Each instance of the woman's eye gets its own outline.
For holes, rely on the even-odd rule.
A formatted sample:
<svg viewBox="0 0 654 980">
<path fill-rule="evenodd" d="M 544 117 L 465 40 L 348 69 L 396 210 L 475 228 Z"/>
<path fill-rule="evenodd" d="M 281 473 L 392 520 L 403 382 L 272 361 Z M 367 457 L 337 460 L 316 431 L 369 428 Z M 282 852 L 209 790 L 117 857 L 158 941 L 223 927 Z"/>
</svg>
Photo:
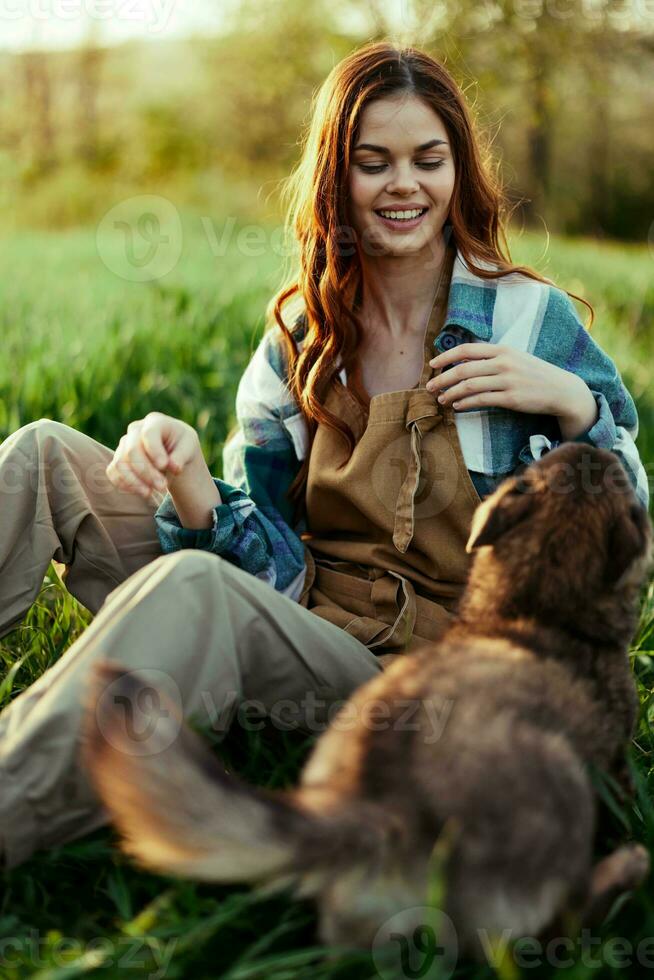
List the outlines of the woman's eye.
<svg viewBox="0 0 654 980">
<path fill-rule="evenodd" d="M 372 174 L 375 173 L 380 173 L 386 166 L 386 164 L 373 165 L 369 164 L 359 164 L 360 169 L 364 172 Z M 416 165 L 425 169 L 434 170 L 443 165 L 445 161 L 441 160 L 436 161 L 425 161 L 417 162 Z"/>
</svg>

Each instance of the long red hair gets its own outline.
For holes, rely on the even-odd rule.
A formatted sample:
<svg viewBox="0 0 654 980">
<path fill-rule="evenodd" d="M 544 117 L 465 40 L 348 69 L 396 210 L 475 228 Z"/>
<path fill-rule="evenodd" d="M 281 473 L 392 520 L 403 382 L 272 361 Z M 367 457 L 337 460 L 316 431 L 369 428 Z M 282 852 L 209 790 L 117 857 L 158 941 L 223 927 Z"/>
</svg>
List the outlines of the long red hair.
<svg viewBox="0 0 654 980">
<path fill-rule="evenodd" d="M 271 300 L 266 311 L 267 320 L 275 320 L 283 332 L 289 368 L 289 387 L 307 422 L 311 446 L 318 422 L 341 431 L 351 453 L 356 442 L 348 425 L 323 407 L 323 395 L 339 361 L 347 369 L 356 353 L 361 336 L 361 324 L 352 307 L 361 276 L 359 243 L 350 241 L 343 248 L 342 231 L 347 225 L 347 192 L 351 150 L 356 142 L 362 112 L 371 101 L 396 94 L 414 94 L 430 106 L 440 117 L 448 133 L 455 169 L 455 180 L 450 207 L 450 239 L 475 275 L 491 280 L 515 271 L 540 282 L 551 282 L 531 268 L 512 264 L 504 226 L 506 199 L 489 147 L 478 135 L 461 90 L 443 65 L 415 47 L 397 47 L 387 42 L 372 42 L 353 52 L 334 67 L 318 91 L 299 163 L 283 184 L 282 199 L 286 206 L 286 234 L 299 245 L 299 267 Z M 297 293 L 303 299 L 307 333 L 300 353 L 293 338 L 293 323 L 289 328 L 281 315 L 284 304 Z M 308 471 L 310 450 L 289 490 L 289 498 L 300 505 Z M 490 270 L 475 264 L 480 260 L 496 267 Z M 576 295 L 590 309 L 592 325 L 592 306 Z"/>
</svg>

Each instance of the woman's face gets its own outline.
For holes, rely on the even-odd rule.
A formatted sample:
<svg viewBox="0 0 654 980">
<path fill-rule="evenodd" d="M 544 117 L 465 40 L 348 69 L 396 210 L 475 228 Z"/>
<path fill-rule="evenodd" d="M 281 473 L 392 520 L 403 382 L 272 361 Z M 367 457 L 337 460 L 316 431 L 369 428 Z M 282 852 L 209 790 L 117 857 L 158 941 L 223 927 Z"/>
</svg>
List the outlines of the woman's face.
<svg viewBox="0 0 654 980">
<path fill-rule="evenodd" d="M 414 95 L 402 94 L 375 100 L 366 106 L 361 116 L 359 132 L 351 154 L 351 164 L 348 176 L 349 218 L 365 254 L 409 255 L 421 251 L 429 242 L 440 241 L 442 229 L 448 215 L 455 177 L 454 163 L 447 132 L 441 119 L 427 104 Z M 420 208 L 423 213 L 413 218 L 405 217 Z M 396 211 L 395 218 L 387 214 Z"/>
</svg>

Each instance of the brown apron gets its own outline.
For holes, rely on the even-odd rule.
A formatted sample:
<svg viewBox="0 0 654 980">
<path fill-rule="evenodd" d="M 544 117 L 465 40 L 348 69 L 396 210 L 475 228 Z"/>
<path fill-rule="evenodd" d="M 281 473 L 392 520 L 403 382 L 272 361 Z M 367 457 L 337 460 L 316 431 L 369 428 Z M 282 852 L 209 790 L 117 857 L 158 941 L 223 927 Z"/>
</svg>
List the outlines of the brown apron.
<svg viewBox="0 0 654 980">
<path fill-rule="evenodd" d="M 320 423 L 311 448 L 306 495 L 307 527 L 306 545 L 307 575 L 300 603 L 319 616 L 345 629 L 377 654 L 396 653 L 418 645 L 418 639 L 437 640 L 449 624 L 468 573 L 470 557 L 465 551 L 473 513 L 480 501 L 462 455 L 452 407 L 442 407 L 424 386 L 434 372 L 428 363 L 434 352 L 433 342 L 444 322 L 454 253 L 450 250 L 446 267 L 425 334 L 423 372 L 416 388 L 373 395 L 368 410 L 359 398 L 335 375 L 327 393 L 326 408 L 349 423 L 357 443 L 349 461 L 339 470 L 348 453 L 341 435 Z"/>
</svg>

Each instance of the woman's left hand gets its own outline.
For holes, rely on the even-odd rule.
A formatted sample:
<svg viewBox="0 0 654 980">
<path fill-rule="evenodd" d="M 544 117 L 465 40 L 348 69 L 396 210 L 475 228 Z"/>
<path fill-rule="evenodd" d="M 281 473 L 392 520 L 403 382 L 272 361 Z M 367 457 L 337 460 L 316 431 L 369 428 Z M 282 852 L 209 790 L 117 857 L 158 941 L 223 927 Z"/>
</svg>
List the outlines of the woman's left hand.
<svg viewBox="0 0 654 980">
<path fill-rule="evenodd" d="M 566 419 L 586 419 L 594 412 L 589 427 L 596 415 L 595 399 L 582 378 L 534 355 L 507 346 L 480 342 L 462 344 L 435 357 L 428 363 L 437 370 L 452 364 L 456 365 L 428 382 L 426 388 L 437 396 L 440 404 L 453 406 L 456 410 L 497 406 L 521 412 L 552 415 Z"/>
</svg>

